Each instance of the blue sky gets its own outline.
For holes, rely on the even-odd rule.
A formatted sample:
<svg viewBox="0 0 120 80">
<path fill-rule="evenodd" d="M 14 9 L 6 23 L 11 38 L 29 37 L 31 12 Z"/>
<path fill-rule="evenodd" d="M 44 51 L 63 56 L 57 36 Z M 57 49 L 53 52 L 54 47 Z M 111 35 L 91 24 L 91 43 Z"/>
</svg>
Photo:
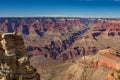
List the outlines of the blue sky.
<svg viewBox="0 0 120 80">
<path fill-rule="evenodd" d="M 39 17 L 57 17 L 86 17 L 95 18 L 99 17 L 108 18 L 120 18 L 120 0 L 0 0 L 0 16 L 3 17 Z"/>
</svg>

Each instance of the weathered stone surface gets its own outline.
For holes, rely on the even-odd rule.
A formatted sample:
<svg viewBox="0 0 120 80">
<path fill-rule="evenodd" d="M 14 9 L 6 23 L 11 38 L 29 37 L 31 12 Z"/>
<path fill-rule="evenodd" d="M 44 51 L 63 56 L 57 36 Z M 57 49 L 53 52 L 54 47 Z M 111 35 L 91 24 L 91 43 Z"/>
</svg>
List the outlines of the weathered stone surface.
<svg viewBox="0 0 120 80">
<path fill-rule="evenodd" d="M 0 36 L 2 36 L 1 41 L 1 51 L 4 53 L 1 53 L 1 57 L 0 62 L 1 65 L 0 70 L 0 76 L 3 76 L 1 77 L 0 78 L 0 79 L 5 78 L 7 78 L 4 80 L 9 80 L 13 79 L 20 80 L 18 79 L 33 80 L 40 80 L 40 76 L 35 69 L 31 66 L 28 58 L 26 48 L 25 50 L 24 42 L 22 38 L 22 36 L 18 35 L 17 35 L 14 33 L 5 33 Z"/>
<path fill-rule="evenodd" d="M 101 50 L 100 52 L 95 55 L 89 55 L 82 57 L 78 56 L 65 62 L 57 61 L 57 60 L 55 61 L 48 59 L 44 57 L 43 56 L 43 55 L 33 57 L 32 59 L 31 57 L 31 64 L 36 67 L 39 73 L 41 73 L 41 79 L 44 80 L 50 79 L 55 80 L 64 80 L 62 79 L 67 80 L 115 80 L 114 77 L 111 76 L 111 73 L 115 71 L 115 70 L 119 68 L 116 67 L 120 67 L 120 66 L 117 65 L 120 63 L 120 61 L 118 61 L 114 60 L 120 57 L 117 56 L 113 53 L 111 52 L 115 52 L 114 50 L 104 49 L 106 50 Z M 114 56 L 116 58 L 111 58 L 109 55 L 109 54 Z M 107 51 L 107 55 L 106 53 Z"/>
<path fill-rule="evenodd" d="M 120 23 L 119 25 L 120 19 L 107 19 L 97 18 L 99 19 L 85 18 L 86 19 L 82 18 L 51 18 L 53 17 L 49 18 L 39 17 L 38 18 L 32 17 L 34 18 L 0 18 L 0 32 L 17 32 L 17 34 L 22 34 L 22 35 L 24 38 L 26 49 L 28 46 L 37 47 L 41 48 L 42 47 L 40 46 L 45 47 L 45 45 L 50 45 L 50 43 L 51 41 L 62 40 L 68 39 L 70 34 L 72 33 L 88 27 L 90 28 L 90 32 L 89 30 L 90 35 L 89 36 L 93 37 L 96 41 L 96 37 L 100 35 L 104 35 L 109 37 L 112 36 L 120 36 Z M 9 38 L 8 37 L 7 35 L 4 37 L 4 34 L 3 37 L 4 38 Z M 33 53 L 34 51 L 36 49 L 33 49 Z M 65 34 L 69 33 L 68 34 L 68 35 Z M 81 35 L 83 34 L 81 33 L 80 33 Z M 41 51 L 38 52 L 41 53 Z"/>
<path fill-rule="evenodd" d="M 78 55 L 82 57 L 83 56 L 87 54 L 87 55 L 92 53 L 95 54 L 97 53 L 97 50 L 99 50 L 112 47 L 113 48 L 117 49 L 118 51 L 119 53 L 119 42 L 120 38 L 115 38 L 120 36 L 120 20 L 118 19 L 93 19 L 71 18 L 14 18 L 0 18 L 0 32 L 10 32 L 16 31 L 18 35 L 19 34 L 22 34 L 22 36 L 17 37 L 17 39 L 10 33 L 9 33 L 10 36 L 7 35 L 9 34 L 4 34 L 3 36 L 0 36 L 0 41 L 4 39 L 3 38 L 7 41 L 4 42 L 10 42 L 8 43 L 4 43 L 3 46 L 0 44 L 0 54 L 2 52 L 6 52 L 6 53 L 9 54 L 11 50 L 13 54 L 14 53 L 16 52 L 11 48 L 16 48 L 17 51 L 21 51 L 22 56 L 26 56 L 23 54 L 27 52 L 26 51 L 23 46 L 21 46 L 24 42 L 22 42 L 22 37 L 24 38 L 25 43 L 25 46 L 29 52 L 29 56 L 40 55 L 45 55 L 45 57 L 54 59 L 68 60 L 70 60 L 77 57 Z M 102 67 L 112 69 L 119 69 L 119 57 L 118 59 L 115 55 L 111 54 L 111 51 L 105 51 L 105 54 L 99 54 L 103 56 L 98 60 L 96 58 L 93 66 L 92 64 L 93 67 Z M 85 35 L 84 39 L 79 38 L 83 35 L 84 37 L 83 32 L 88 32 L 87 36 Z M 90 27 L 89 32 L 84 30 L 87 28 Z M 100 39 L 103 38 L 98 36 L 102 36 L 107 39 Z M 14 40 L 13 40 L 14 38 L 16 42 L 14 45 Z M 12 60 L 12 58 L 8 58 L 10 59 L 6 61 Z M 10 25 L 11 29 L 8 28 Z M 5 51 L 2 48 L 2 46 L 5 50 Z M 11 62 L 12 61 L 8 62 L 11 63 Z M 91 39 L 92 37 L 92 41 Z"/>
</svg>

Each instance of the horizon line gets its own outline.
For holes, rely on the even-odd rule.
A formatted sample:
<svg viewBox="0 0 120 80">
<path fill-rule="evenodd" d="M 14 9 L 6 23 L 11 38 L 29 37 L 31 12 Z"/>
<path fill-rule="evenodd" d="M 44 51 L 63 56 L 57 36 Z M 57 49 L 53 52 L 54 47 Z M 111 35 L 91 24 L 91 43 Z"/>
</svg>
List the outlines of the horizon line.
<svg viewBox="0 0 120 80">
<path fill-rule="evenodd" d="M 69 17 L 71 16 L 0 16 L 0 18 L 94 18 L 95 19 L 100 18 L 104 19 L 105 18 L 111 19 L 115 18 L 116 19 L 120 19 L 120 17 L 85 17 L 73 16 Z"/>
</svg>

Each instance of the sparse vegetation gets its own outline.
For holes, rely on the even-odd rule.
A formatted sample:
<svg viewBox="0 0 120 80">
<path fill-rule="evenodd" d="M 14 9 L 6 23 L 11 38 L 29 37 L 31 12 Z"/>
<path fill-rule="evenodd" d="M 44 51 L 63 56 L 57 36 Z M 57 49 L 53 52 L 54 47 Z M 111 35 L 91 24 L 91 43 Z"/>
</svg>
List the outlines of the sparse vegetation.
<svg viewBox="0 0 120 80">
<path fill-rule="evenodd" d="M 115 72 L 112 72 L 111 76 L 115 78 L 115 80 L 120 80 L 120 70 L 116 70 Z"/>
</svg>

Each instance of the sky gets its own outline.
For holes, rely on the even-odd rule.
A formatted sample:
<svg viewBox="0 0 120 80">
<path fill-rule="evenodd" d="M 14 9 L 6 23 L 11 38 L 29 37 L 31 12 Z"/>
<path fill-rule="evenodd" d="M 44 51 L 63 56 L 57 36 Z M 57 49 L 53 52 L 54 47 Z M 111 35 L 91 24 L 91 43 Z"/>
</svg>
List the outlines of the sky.
<svg viewBox="0 0 120 80">
<path fill-rule="evenodd" d="M 120 18 L 120 0 L 0 0 L 0 17 L 77 17 L 94 18 Z"/>
</svg>

